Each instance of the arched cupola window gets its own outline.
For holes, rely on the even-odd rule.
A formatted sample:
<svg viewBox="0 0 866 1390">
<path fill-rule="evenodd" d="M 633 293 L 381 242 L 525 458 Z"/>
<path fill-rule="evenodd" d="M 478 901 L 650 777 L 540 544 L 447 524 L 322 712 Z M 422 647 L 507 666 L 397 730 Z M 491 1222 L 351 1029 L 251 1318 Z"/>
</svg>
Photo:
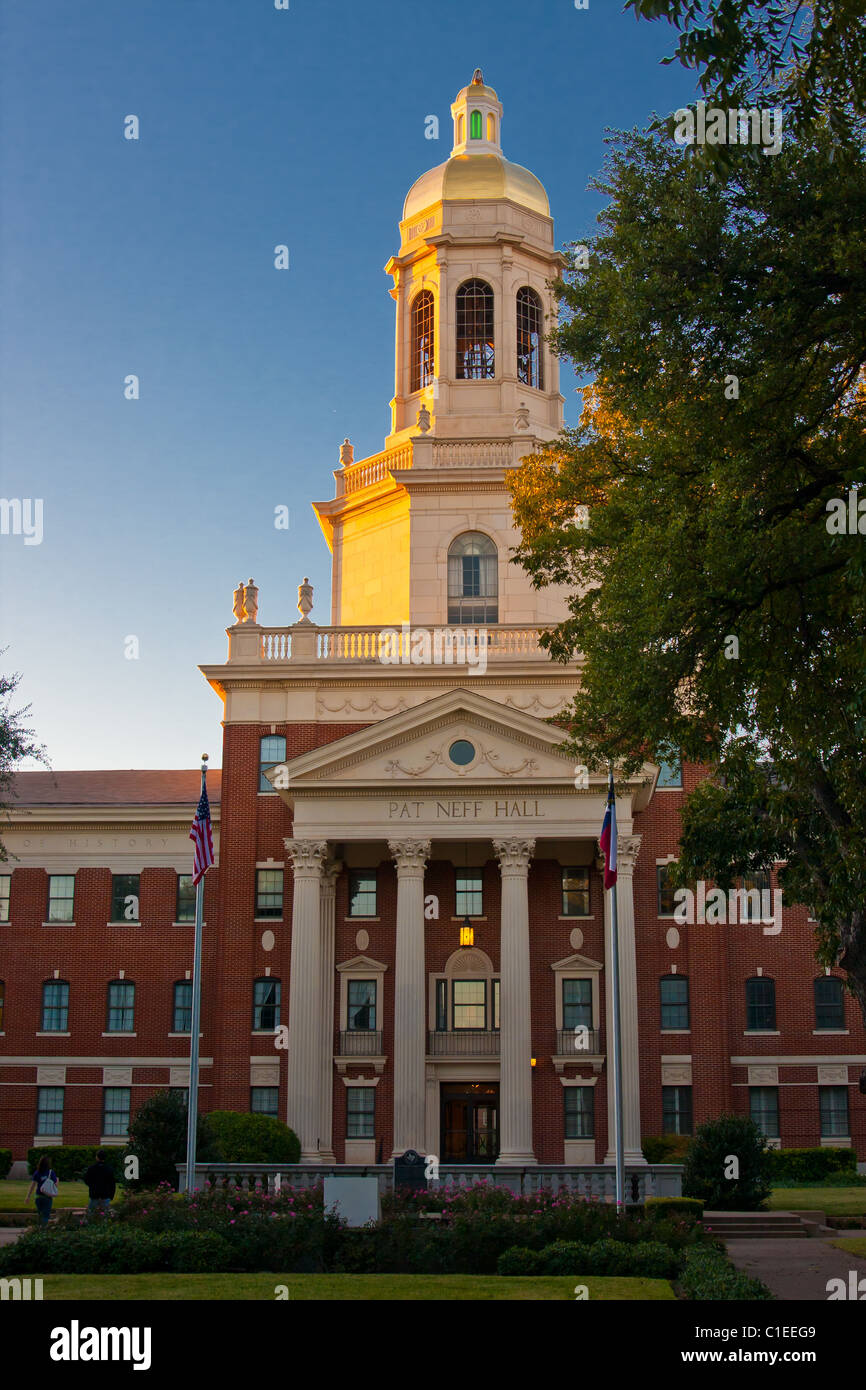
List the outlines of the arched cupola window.
<svg viewBox="0 0 866 1390">
<path fill-rule="evenodd" d="M 489 113 L 487 117 L 487 138 L 488 142 L 495 143 L 496 138 L 495 119 L 493 114 Z"/>
<path fill-rule="evenodd" d="M 459 380 L 493 379 L 495 374 L 494 331 L 494 295 L 490 285 L 479 279 L 470 279 L 458 288 L 456 298 L 456 375 Z"/>
<path fill-rule="evenodd" d="M 539 390 L 543 390 L 543 350 L 542 337 L 543 307 L 539 295 L 530 287 L 522 287 L 517 294 L 517 365 L 519 382 Z"/>
<path fill-rule="evenodd" d="M 480 110 L 473 110 L 470 115 L 470 139 L 482 139 L 483 124 L 482 121 L 482 114 Z"/>
<path fill-rule="evenodd" d="M 448 549 L 448 624 L 478 624 L 498 623 L 498 558 L 496 545 L 486 534 L 469 531 L 457 537 Z"/>
<path fill-rule="evenodd" d="M 433 383 L 435 372 L 434 341 L 434 300 L 432 292 L 423 289 L 413 300 L 411 308 L 411 355 L 410 392 L 415 392 Z"/>
</svg>

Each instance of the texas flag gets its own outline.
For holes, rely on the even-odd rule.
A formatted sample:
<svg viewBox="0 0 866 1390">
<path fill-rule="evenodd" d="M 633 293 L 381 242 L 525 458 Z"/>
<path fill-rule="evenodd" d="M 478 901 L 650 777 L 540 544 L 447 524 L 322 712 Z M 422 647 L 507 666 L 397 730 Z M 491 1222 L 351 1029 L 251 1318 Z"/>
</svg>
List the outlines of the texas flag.
<svg viewBox="0 0 866 1390">
<path fill-rule="evenodd" d="M 609 782 L 607 804 L 599 841 L 604 857 L 604 888 L 607 889 L 615 885 L 617 878 L 617 831 L 614 786 L 612 771 L 609 775 Z"/>
</svg>

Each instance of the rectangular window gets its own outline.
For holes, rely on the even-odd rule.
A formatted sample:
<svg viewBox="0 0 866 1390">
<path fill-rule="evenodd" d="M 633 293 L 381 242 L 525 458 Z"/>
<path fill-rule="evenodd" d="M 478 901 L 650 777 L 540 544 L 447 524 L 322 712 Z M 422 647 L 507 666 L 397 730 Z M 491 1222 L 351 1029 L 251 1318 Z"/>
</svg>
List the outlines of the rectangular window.
<svg viewBox="0 0 866 1390">
<path fill-rule="evenodd" d="M 4 1029 L 5 994 L 5 983 L 0 979 L 0 1033 L 2 1033 Z"/>
<path fill-rule="evenodd" d="M 50 875 L 49 880 L 48 911 L 47 916 L 48 922 L 73 922 L 75 875 Z"/>
<path fill-rule="evenodd" d="M 459 981 L 455 980 L 453 984 L 453 1030 L 472 1029 L 484 1030 L 486 1026 L 486 980 Z"/>
<path fill-rule="evenodd" d="M 10 905 L 11 875 L 4 874 L 0 876 L 0 922 L 8 922 L 10 918 Z"/>
<path fill-rule="evenodd" d="M 127 1087 L 106 1087 L 104 1091 L 103 1136 L 127 1136 L 130 1114 L 130 1100 L 131 1090 Z"/>
<path fill-rule="evenodd" d="M 836 977 L 826 976 L 814 980 L 815 1030 L 839 1030 L 845 1027 L 843 987 L 842 981 Z"/>
<path fill-rule="evenodd" d="M 277 764 L 286 762 L 286 738 L 281 736 L 265 736 L 260 739 L 260 770 L 259 791 L 276 794 L 275 789 L 267 779 L 264 773 Z"/>
<path fill-rule="evenodd" d="M 459 917 L 471 916 L 481 916 L 483 912 L 483 881 L 481 873 L 476 871 L 465 871 L 457 870 L 455 876 L 455 915 Z"/>
<path fill-rule="evenodd" d="M 181 981 L 174 984 L 173 1033 L 187 1033 L 191 1031 L 192 1021 L 192 991 L 193 987 L 191 981 Z"/>
<path fill-rule="evenodd" d="M 256 901 L 255 914 L 257 918 L 283 918 L 284 870 L 261 869 L 256 871 Z"/>
<path fill-rule="evenodd" d="M 777 1087 L 749 1087 L 750 1116 L 766 1138 L 779 1138 L 779 1092 Z"/>
<path fill-rule="evenodd" d="M 590 910 L 589 887 L 589 868 L 563 867 L 561 871 L 562 881 L 562 916 L 588 916 Z"/>
<path fill-rule="evenodd" d="M 498 978 L 493 980 L 492 984 L 493 996 L 493 1029 L 497 1032 L 500 1028 L 500 981 Z"/>
<path fill-rule="evenodd" d="M 774 1031 L 776 1027 L 776 1000 L 775 983 L 771 978 L 765 977 L 753 977 L 746 982 L 746 996 L 747 1008 L 746 1031 Z"/>
<path fill-rule="evenodd" d="M 764 870 L 742 878 L 742 888 L 747 897 L 739 899 L 740 907 L 741 921 L 759 921 L 762 916 L 762 894 L 770 892 L 770 873 Z M 770 909 L 766 916 L 772 915 L 772 901 L 768 896 L 767 901 Z"/>
<path fill-rule="evenodd" d="M 564 1030 L 572 1030 L 579 1026 L 593 1029 L 592 984 L 591 979 L 564 979 L 562 983 L 563 993 L 563 1015 L 562 1026 Z"/>
<path fill-rule="evenodd" d="M 250 1091 L 250 1108 L 252 1113 L 258 1113 L 278 1117 L 279 1088 L 268 1086 L 253 1086 Z"/>
<path fill-rule="evenodd" d="M 448 1030 L 447 1011 L 447 993 L 448 983 L 446 979 L 440 979 L 436 981 L 436 1031 L 443 1032 Z"/>
<path fill-rule="evenodd" d="M 138 923 L 140 919 L 139 903 L 140 875 L 132 874 L 129 875 L 112 875 L 112 886 L 111 923 L 119 923 L 126 921 Z"/>
<path fill-rule="evenodd" d="M 189 1093 L 187 1087 L 171 1087 L 169 1089 L 171 1095 L 176 1095 L 181 1098 L 184 1108 L 188 1108 L 188 1097 Z"/>
<path fill-rule="evenodd" d="M 375 870 L 363 869 L 361 870 L 351 870 L 349 874 L 349 917 L 375 917 L 377 913 L 377 875 Z"/>
<path fill-rule="evenodd" d="M 657 865 L 656 869 L 657 879 L 657 911 L 659 916 L 673 916 L 675 909 L 675 903 L 674 896 L 675 888 L 672 881 L 673 867 L 672 863 L 664 865 Z"/>
<path fill-rule="evenodd" d="M 844 1086 L 819 1086 L 820 1122 L 820 1133 L 822 1138 L 831 1138 L 846 1137 L 850 1134 L 848 1110 L 848 1088 Z"/>
<path fill-rule="evenodd" d="M 565 1140 L 594 1139 L 594 1088 L 590 1086 L 569 1086 L 564 1088 L 565 1122 Z"/>
<path fill-rule="evenodd" d="M 133 983 L 124 981 L 116 981 L 109 984 L 108 997 L 107 1032 L 134 1032 L 134 997 L 135 987 Z"/>
<path fill-rule="evenodd" d="M 662 788 L 682 788 L 682 771 L 681 760 L 677 754 L 666 759 L 659 759 L 660 770 L 657 787 Z"/>
<path fill-rule="evenodd" d="M 37 1094 L 37 1106 L 36 1133 L 41 1136 L 61 1136 L 63 1128 L 64 1087 L 39 1087 Z"/>
<path fill-rule="evenodd" d="M 268 978 L 255 981 L 254 990 L 253 1031 L 275 1032 L 279 1025 L 281 988 L 279 981 Z"/>
<path fill-rule="evenodd" d="M 43 985 L 43 1003 L 41 1032 L 67 1032 L 68 1028 L 69 984 L 63 981 L 49 981 Z"/>
<path fill-rule="evenodd" d="M 374 1124 L 375 1087 L 351 1087 L 347 1088 L 347 1138 L 375 1138 Z"/>
<path fill-rule="evenodd" d="M 195 909 L 196 891 L 191 874 L 177 874 L 176 914 L 175 919 L 177 923 L 195 921 Z"/>
<path fill-rule="evenodd" d="M 349 979 L 348 984 L 348 1030 L 371 1031 L 376 1030 L 376 998 L 377 990 L 376 981 Z"/>
<path fill-rule="evenodd" d="M 687 977 L 673 975 L 664 977 L 660 980 L 661 1029 L 689 1029 L 689 986 Z"/>
<path fill-rule="evenodd" d="M 663 1134 L 691 1135 L 693 1131 L 692 1114 L 692 1086 L 662 1086 L 663 1112 Z"/>
</svg>

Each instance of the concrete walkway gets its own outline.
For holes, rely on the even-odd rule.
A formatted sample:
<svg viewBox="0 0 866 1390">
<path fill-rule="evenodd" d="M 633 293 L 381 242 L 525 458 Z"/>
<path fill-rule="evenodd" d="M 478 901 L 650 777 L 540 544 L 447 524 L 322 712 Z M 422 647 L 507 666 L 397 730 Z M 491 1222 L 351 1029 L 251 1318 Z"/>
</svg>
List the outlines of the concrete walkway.
<svg viewBox="0 0 866 1390">
<path fill-rule="evenodd" d="M 836 1249 L 823 1239 L 753 1238 L 726 1242 L 727 1251 L 733 1263 L 744 1272 L 759 1279 L 780 1299 L 796 1301 L 828 1301 L 827 1283 L 832 1279 L 844 1279 L 847 1289 L 850 1271 L 856 1271 L 858 1280 L 866 1276 L 866 1260 L 846 1251 Z"/>
</svg>

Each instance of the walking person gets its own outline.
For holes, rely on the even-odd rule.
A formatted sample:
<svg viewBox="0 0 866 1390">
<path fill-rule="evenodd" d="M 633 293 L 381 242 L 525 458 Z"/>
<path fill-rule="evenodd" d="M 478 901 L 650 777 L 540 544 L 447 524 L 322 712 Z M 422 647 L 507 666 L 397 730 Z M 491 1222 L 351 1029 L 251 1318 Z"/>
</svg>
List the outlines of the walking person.
<svg viewBox="0 0 866 1390">
<path fill-rule="evenodd" d="M 96 1162 L 84 1173 L 84 1180 L 88 1188 L 89 1195 L 88 1212 L 100 1211 L 108 1215 L 112 1198 L 114 1197 L 116 1189 L 115 1177 L 111 1167 L 107 1164 L 105 1151 L 100 1149 L 96 1155 Z"/>
<path fill-rule="evenodd" d="M 53 1199 L 58 1193 L 58 1178 L 56 1173 L 51 1167 L 48 1155 L 43 1155 L 40 1159 L 34 1174 L 25 1200 L 29 1201 L 31 1195 L 36 1188 L 35 1205 L 42 1225 L 47 1225 L 51 1214 Z"/>
</svg>

